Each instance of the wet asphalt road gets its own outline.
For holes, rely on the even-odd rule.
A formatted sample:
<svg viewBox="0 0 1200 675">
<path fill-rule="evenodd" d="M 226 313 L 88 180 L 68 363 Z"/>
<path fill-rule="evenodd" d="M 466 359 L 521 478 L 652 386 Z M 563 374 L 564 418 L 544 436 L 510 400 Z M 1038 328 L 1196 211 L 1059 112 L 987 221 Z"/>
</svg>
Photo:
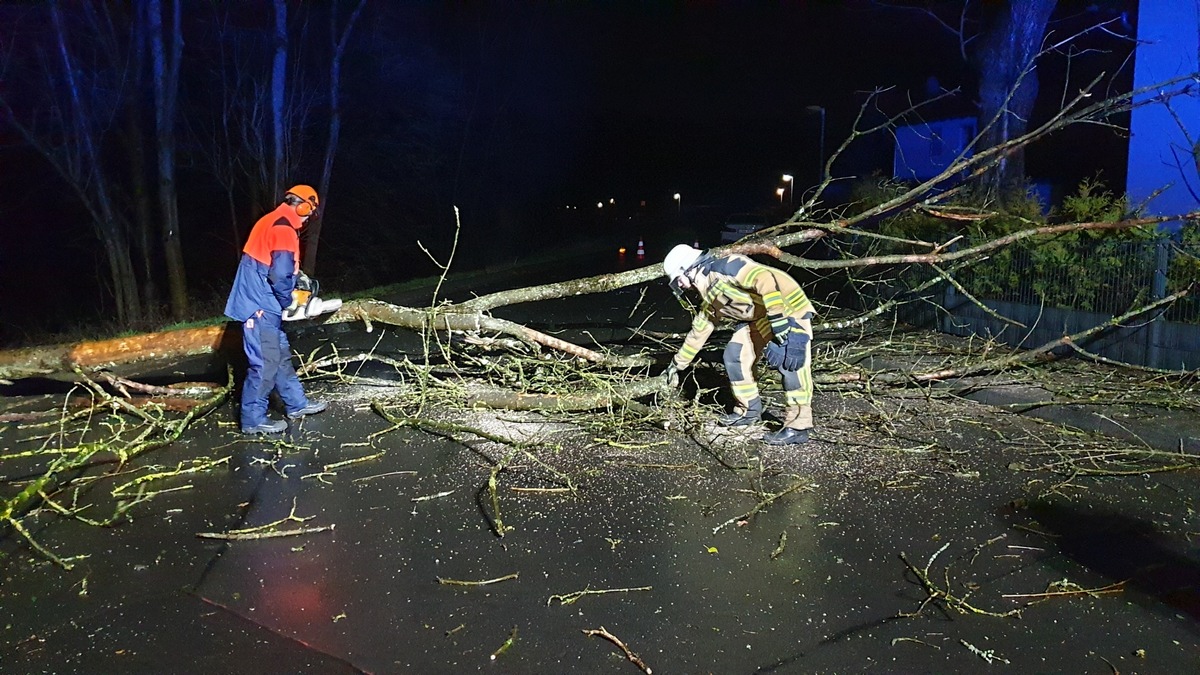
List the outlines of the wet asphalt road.
<svg viewBox="0 0 1200 675">
<path fill-rule="evenodd" d="M 531 462 L 517 462 L 500 477 L 500 503 L 509 532 L 501 539 L 491 529 L 486 481 L 501 446 L 476 439 L 452 439 L 406 429 L 366 439 L 389 426 L 365 404 L 388 390 L 317 382 L 311 389 L 333 401 L 330 411 L 296 426 L 284 445 L 243 441 L 229 424 L 235 413 L 231 402 L 151 461 L 167 464 L 195 457 L 230 457 L 222 469 L 172 481 L 192 488 L 162 495 L 119 528 L 105 529 L 49 518 L 38 539 L 61 555 L 88 555 L 69 573 L 23 553 L 0 561 L 0 672 L 120 672 L 639 673 L 616 645 L 581 631 L 606 628 L 657 673 L 930 673 L 999 671 L 1029 673 L 1187 673 L 1200 671 L 1200 571 L 1195 474 L 1179 473 L 1087 482 L 1067 499 L 1030 499 L 1053 478 L 1011 470 L 1024 456 L 975 423 L 1025 424 L 978 403 L 971 420 L 910 403 L 929 435 L 904 452 L 871 448 L 871 433 L 822 428 L 803 449 L 767 449 L 749 433 L 705 429 L 702 440 L 645 427 L 626 448 L 605 444 L 567 419 L 530 414 L 440 411 L 445 418 L 507 434 L 551 439 L 564 445 L 548 462 L 579 480 L 578 496 L 513 490 L 556 486 L 553 476 Z M 572 299 L 547 310 L 512 308 L 508 319 L 530 312 L 564 326 L 624 317 L 637 292 L 606 299 Z M 290 514 L 312 519 L 287 525 L 334 528 L 305 536 L 224 543 L 194 536 L 276 522 Z M 910 618 L 928 597 L 900 554 L 974 609 L 962 613 L 932 603 Z M 854 397 L 818 396 L 817 420 L 865 416 L 871 407 Z M 759 501 L 754 491 L 781 492 L 800 481 L 806 485 L 740 523 Z M 376 336 L 339 331 L 338 345 L 373 344 Z M 295 345 L 302 353 L 331 337 L 315 330 Z M 444 585 L 438 579 L 478 581 L 517 576 L 480 587 Z M 1072 589 L 1099 589 L 1124 580 L 1121 593 L 1067 594 Z M 679 331 L 679 310 L 661 311 L 655 320 Z M 582 590 L 618 592 L 582 596 L 571 605 L 552 598 Z M 1006 612 L 1034 600 L 1018 619 L 984 615 Z M 378 454 L 371 460 L 333 470 L 329 464 Z M 493 659 L 515 630 L 516 640 Z"/>
</svg>

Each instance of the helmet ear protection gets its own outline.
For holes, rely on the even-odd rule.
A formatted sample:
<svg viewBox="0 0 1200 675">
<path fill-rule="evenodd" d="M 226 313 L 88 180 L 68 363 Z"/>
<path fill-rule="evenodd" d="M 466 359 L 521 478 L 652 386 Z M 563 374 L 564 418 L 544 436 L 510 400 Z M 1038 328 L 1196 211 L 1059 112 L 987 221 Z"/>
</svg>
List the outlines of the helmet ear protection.
<svg viewBox="0 0 1200 675">
<path fill-rule="evenodd" d="M 315 214 L 318 208 L 318 199 L 316 191 L 312 188 L 306 185 L 297 185 L 289 189 L 285 194 L 285 200 L 294 207 L 298 216 L 303 218 Z"/>
<path fill-rule="evenodd" d="M 306 217 L 312 215 L 317 209 L 308 201 L 301 200 L 295 207 L 297 215 L 301 217 Z"/>
</svg>

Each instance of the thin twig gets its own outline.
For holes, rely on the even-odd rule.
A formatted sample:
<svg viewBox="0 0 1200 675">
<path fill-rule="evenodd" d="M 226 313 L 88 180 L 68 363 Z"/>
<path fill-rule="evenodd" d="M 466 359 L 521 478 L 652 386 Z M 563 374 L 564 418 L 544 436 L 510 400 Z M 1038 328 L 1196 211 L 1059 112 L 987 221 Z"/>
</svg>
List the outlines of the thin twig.
<svg viewBox="0 0 1200 675">
<path fill-rule="evenodd" d="M 652 669 L 638 656 L 628 648 L 625 643 L 601 626 L 599 629 L 587 629 L 580 631 L 589 636 L 600 636 L 610 641 L 622 650 L 628 660 L 638 667 L 647 675 L 652 675 Z"/>
<path fill-rule="evenodd" d="M 438 583 L 443 585 L 464 586 L 483 586 L 498 583 L 509 580 L 516 580 L 519 576 L 519 571 L 497 578 L 479 581 L 471 581 L 459 580 L 437 577 Z"/>
<path fill-rule="evenodd" d="M 255 532 L 227 532 L 223 533 L 205 532 L 197 533 L 196 536 L 200 538 L 227 540 L 254 540 L 296 536 L 311 534 L 335 530 L 335 525 L 327 526 L 305 527 L 288 530 L 282 530 Z"/>
<path fill-rule="evenodd" d="M 589 588 L 579 591 L 560 595 L 556 594 L 549 597 L 546 604 L 548 606 L 555 600 L 559 601 L 560 605 L 569 605 L 573 604 L 583 597 L 589 595 L 599 595 L 613 593 L 622 593 L 629 592 L 648 591 L 653 590 L 651 586 L 638 587 L 594 590 Z"/>
</svg>

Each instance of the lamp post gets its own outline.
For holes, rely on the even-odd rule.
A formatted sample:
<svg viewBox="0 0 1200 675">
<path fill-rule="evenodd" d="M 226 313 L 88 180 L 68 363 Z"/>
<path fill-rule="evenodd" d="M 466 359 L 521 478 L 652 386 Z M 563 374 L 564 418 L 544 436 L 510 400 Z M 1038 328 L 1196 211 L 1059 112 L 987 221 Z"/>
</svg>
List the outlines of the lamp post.
<svg viewBox="0 0 1200 675">
<path fill-rule="evenodd" d="M 781 204 L 782 206 L 783 201 L 783 197 L 785 190 L 786 189 L 781 187 L 776 189 L 776 193 L 779 198 Z"/>
<path fill-rule="evenodd" d="M 783 174 L 782 179 L 784 182 L 788 184 L 789 196 L 789 205 L 794 205 L 794 177 L 789 174 Z M 782 202 L 782 194 L 781 196 L 781 204 Z"/>
<path fill-rule="evenodd" d="M 682 205 L 681 194 L 677 192 L 673 196 L 674 200 L 677 202 L 678 212 L 681 214 Z"/>
<path fill-rule="evenodd" d="M 818 113 L 820 117 L 819 146 L 819 161 L 817 179 L 818 186 L 824 178 L 825 164 L 825 140 L 826 118 L 826 111 L 824 107 L 815 105 L 811 105 L 804 108 L 810 112 Z"/>
</svg>

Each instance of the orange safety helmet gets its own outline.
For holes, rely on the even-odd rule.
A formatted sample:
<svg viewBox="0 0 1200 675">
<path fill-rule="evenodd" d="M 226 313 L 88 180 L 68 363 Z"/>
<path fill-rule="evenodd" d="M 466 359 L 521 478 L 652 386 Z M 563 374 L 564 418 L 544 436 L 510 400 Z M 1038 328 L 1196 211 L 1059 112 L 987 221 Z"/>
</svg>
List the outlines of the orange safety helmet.
<svg viewBox="0 0 1200 675">
<path fill-rule="evenodd" d="M 289 197 L 294 198 L 300 202 L 295 205 L 297 216 L 304 217 L 310 216 L 316 212 L 319 204 L 318 196 L 315 190 L 311 186 L 301 184 L 291 187 L 285 194 L 285 199 Z"/>
</svg>

